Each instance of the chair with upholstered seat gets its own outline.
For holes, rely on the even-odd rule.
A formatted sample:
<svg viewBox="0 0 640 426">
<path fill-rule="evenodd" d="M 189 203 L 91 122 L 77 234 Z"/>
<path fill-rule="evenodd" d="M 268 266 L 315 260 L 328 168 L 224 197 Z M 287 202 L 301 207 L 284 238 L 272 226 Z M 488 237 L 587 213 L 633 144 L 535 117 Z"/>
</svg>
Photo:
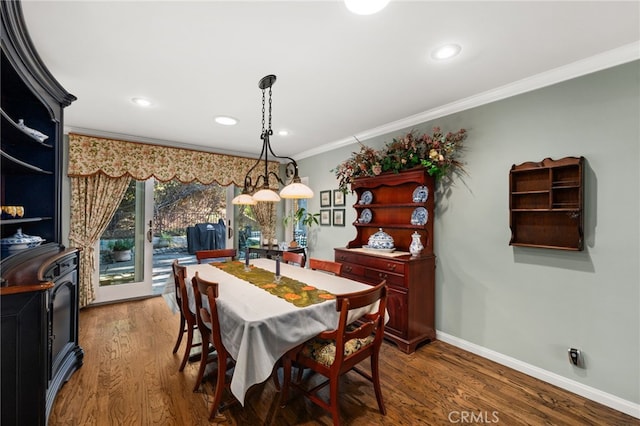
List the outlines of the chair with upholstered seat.
<svg viewBox="0 0 640 426">
<path fill-rule="evenodd" d="M 336 309 L 339 313 L 338 327 L 333 330 L 327 330 L 286 353 L 283 360 L 284 366 L 284 379 L 282 387 L 282 404 L 286 405 L 290 386 L 299 390 L 313 402 L 331 413 L 334 425 L 339 425 L 338 389 L 340 376 L 353 370 L 372 382 L 379 410 L 384 416 L 386 412 L 380 386 L 378 361 L 380 348 L 383 338 L 386 307 L 387 288 L 385 280 L 378 285 L 362 291 L 336 296 Z M 310 389 L 300 382 L 291 382 L 291 363 L 295 363 L 327 378 L 324 382 Z M 377 302 L 379 306 L 360 318 L 358 322 L 348 323 L 349 311 L 369 306 Z M 316 393 L 329 383 L 330 390 L 328 403 Z M 358 363 L 370 358 L 371 374 L 358 367 Z"/>
<path fill-rule="evenodd" d="M 178 350 L 184 334 L 187 333 L 186 345 L 184 354 L 178 371 L 183 371 L 189 358 L 192 348 L 202 346 L 201 342 L 194 343 L 193 338 L 194 330 L 198 328 L 196 316 L 189 308 L 188 298 L 186 284 L 186 267 L 179 264 L 177 259 L 172 262 L 172 269 L 174 278 L 176 299 L 180 313 L 180 328 L 178 337 L 173 350 L 174 355 Z"/>
<path fill-rule="evenodd" d="M 218 410 L 222 410 L 226 408 L 231 404 L 238 402 L 234 397 L 221 407 L 223 393 L 225 389 L 229 390 L 231 381 L 227 379 L 227 370 L 235 365 L 235 361 L 229 354 L 223 344 L 221 334 L 218 316 L 216 300 L 218 296 L 218 284 L 204 280 L 196 273 L 192 280 L 194 287 L 194 291 L 198 291 L 197 297 L 200 298 L 202 294 L 206 295 L 209 305 L 209 309 L 204 308 L 201 302 L 199 307 L 200 317 L 208 331 L 207 335 L 208 341 L 215 349 L 217 354 L 217 369 L 214 396 L 210 412 L 209 420 L 213 420 Z M 205 365 L 208 361 L 204 361 Z M 203 371 L 201 363 L 201 370 Z"/>
<path fill-rule="evenodd" d="M 342 264 L 337 262 L 325 260 L 310 258 L 309 261 L 309 265 L 310 269 L 315 270 L 319 270 L 331 273 L 337 276 L 341 275 L 342 268 Z"/>
<path fill-rule="evenodd" d="M 227 260 L 235 260 L 237 256 L 237 252 L 236 249 L 216 249 L 212 250 L 199 250 L 195 252 L 197 263 L 202 263 L 202 261 L 207 259 L 216 260 L 222 259 Z"/>
<path fill-rule="evenodd" d="M 287 251 L 283 251 L 285 252 L 282 252 L 282 261 L 289 264 L 296 264 L 300 266 L 300 267 L 304 267 L 305 265 L 305 256 L 301 253 L 296 253 Z"/>
</svg>

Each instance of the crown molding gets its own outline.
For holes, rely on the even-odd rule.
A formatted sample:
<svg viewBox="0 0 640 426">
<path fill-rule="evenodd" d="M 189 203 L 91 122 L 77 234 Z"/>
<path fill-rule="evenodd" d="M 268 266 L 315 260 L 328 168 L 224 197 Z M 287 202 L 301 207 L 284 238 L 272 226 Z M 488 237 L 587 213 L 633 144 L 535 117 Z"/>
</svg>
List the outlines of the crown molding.
<svg viewBox="0 0 640 426">
<path fill-rule="evenodd" d="M 449 115 L 542 88 L 636 60 L 640 59 L 640 40 L 634 42 L 609 51 L 550 70 L 506 85 L 446 104 L 436 108 L 376 127 L 362 132 L 350 138 L 341 139 L 297 154 L 292 158 L 299 160 L 356 143 L 356 138 L 361 141 L 390 133 Z"/>
</svg>

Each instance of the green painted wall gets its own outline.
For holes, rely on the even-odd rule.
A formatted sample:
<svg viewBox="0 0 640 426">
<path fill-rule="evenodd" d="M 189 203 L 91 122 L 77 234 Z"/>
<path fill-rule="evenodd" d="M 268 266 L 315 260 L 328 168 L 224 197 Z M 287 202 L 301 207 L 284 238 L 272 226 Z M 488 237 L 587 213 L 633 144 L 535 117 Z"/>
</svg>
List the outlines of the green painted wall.
<svg viewBox="0 0 640 426">
<path fill-rule="evenodd" d="M 440 331 L 636 404 L 640 402 L 640 63 L 633 62 L 455 114 L 414 127 L 423 132 L 438 124 L 446 131 L 465 127 L 469 132 L 465 154 L 467 176 L 447 191 L 438 193 L 435 222 L 436 284 L 436 327 Z M 508 183 L 509 171 L 512 164 L 566 156 L 584 156 L 586 160 L 585 187 L 585 250 L 581 252 L 509 247 Z M 311 187 L 316 191 L 335 189 L 337 184 L 331 169 L 359 148 L 355 144 L 299 161 L 301 173 L 309 177 Z M 355 236 L 354 227 L 314 227 L 310 241 L 312 257 L 333 258 L 333 247 L 342 247 Z M 574 368 L 567 360 L 567 347 L 578 347 L 584 352 L 586 369 Z M 377 148 L 404 131 L 363 142 Z M 347 224 L 355 221 L 354 197 L 347 196 Z M 319 211 L 319 200 L 316 196 L 310 203 L 311 210 Z"/>
</svg>

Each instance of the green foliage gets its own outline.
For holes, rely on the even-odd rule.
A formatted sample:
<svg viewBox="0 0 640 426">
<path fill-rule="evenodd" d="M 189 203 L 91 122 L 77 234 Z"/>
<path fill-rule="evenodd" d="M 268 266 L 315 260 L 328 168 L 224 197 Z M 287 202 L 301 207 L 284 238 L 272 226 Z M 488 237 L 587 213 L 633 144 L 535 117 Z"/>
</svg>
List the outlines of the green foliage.
<svg viewBox="0 0 640 426">
<path fill-rule="evenodd" d="M 124 251 L 132 249 L 134 247 L 134 243 L 132 239 L 118 239 L 120 240 L 113 241 L 109 243 L 109 248 L 113 251 Z"/>
<path fill-rule="evenodd" d="M 296 211 L 288 215 L 283 218 L 283 223 L 286 227 L 289 223 L 293 222 L 294 225 L 300 223 L 307 227 L 311 227 L 319 224 L 319 219 L 320 213 L 315 213 L 315 214 L 307 212 L 305 208 L 301 207 Z"/>
</svg>

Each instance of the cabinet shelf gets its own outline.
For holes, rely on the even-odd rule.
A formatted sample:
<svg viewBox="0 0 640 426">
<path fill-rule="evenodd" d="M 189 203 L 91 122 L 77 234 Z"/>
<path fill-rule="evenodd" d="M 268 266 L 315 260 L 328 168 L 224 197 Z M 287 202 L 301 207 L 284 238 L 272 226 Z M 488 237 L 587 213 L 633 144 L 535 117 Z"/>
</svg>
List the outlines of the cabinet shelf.
<svg viewBox="0 0 640 426">
<path fill-rule="evenodd" d="M 513 246 L 548 248 L 567 250 L 583 250 L 583 157 L 567 157 L 559 160 L 545 159 L 540 162 L 528 162 L 512 166 L 510 173 L 510 217 L 511 239 L 509 244 Z"/>
<path fill-rule="evenodd" d="M 424 207 L 428 204 L 424 203 L 408 202 L 406 203 L 390 203 L 384 204 L 380 203 L 362 204 L 355 204 L 352 206 L 356 209 L 363 209 L 367 208 L 372 209 L 383 209 L 406 208 L 411 208 Z"/>
<path fill-rule="evenodd" d="M 11 225 L 25 223 L 36 222 L 48 220 L 52 220 L 54 218 L 50 217 L 22 217 L 24 218 L 8 219 L 0 219 L 0 225 Z"/>
<path fill-rule="evenodd" d="M 385 229 L 389 228 L 394 229 L 411 229 L 422 230 L 424 229 L 424 225 L 403 224 L 399 223 L 383 223 L 381 222 L 377 223 L 373 222 L 369 223 L 360 223 L 356 222 L 352 224 L 357 227 L 381 228 Z"/>
<path fill-rule="evenodd" d="M 55 147 L 45 141 L 41 141 L 31 135 L 21 128 L 19 126 L 15 121 L 11 119 L 3 109 L 0 109 L 1 121 L 1 129 L 3 136 L 3 145 L 7 143 L 28 142 L 51 149 Z"/>
<path fill-rule="evenodd" d="M 0 150 L 0 155 L 2 159 L 2 163 L 3 173 L 13 174 L 30 173 L 36 173 L 52 175 L 54 173 L 51 171 L 43 170 L 43 169 L 20 160 L 10 155 L 2 150 Z"/>
</svg>

